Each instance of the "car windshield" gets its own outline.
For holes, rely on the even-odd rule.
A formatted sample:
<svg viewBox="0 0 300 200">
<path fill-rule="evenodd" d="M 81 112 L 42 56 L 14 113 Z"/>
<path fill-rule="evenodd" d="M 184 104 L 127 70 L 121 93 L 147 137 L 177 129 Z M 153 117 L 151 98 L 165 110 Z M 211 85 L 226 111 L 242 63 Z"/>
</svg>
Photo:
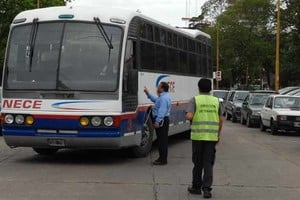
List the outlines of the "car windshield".
<svg viewBox="0 0 300 200">
<path fill-rule="evenodd" d="M 270 95 L 262 94 L 255 94 L 257 95 L 252 95 L 250 98 L 249 102 L 251 102 L 248 104 L 252 105 L 256 105 L 263 106 L 266 102 L 269 96 Z"/>
<path fill-rule="evenodd" d="M 274 103 L 274 108 L 279 109 L 291 109 L 300 110 L 300 97 L 276 97 Z"/>
<path fill-rule="evenodd" d="M 104 29 L 113 45 L 113 49 L 108 48 L 105 40 L 99 30 L 96 24 L 92 23 L 82 23 L 61 22 L 57 23 L 41 23 L 37 25 L 34 37 L 32 37 L 33 27 L 31 24 L 23 26 L 15 27 L 12 31 L 9 45 L 6 72 L 5 86 L 7 89 L 28 90 L 59 90 L 82 91 L 100 91 L 107 92 L 116 90 L 118 85 L 120 52 L 122 29 L 115 26 L 103 25 Z"/>
<path fill-rule="evenodd" d="M 226 99 L 228 92 L 226 91 L 213 91 L 213 96 L 224 99 Z"/>
<path fill-rule="evenodd" d="M 243 92 L 236 92 L 235 96 L 234 101 L 244 101 L 247 96 L 249 92 L 245 92 L 247 91 Z"/>
</svg>

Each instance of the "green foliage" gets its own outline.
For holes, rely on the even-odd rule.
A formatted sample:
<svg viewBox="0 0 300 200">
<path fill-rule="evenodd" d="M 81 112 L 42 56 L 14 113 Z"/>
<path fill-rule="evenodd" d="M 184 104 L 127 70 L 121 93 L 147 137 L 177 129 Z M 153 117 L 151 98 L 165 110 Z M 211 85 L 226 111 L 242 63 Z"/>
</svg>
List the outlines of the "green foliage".
<svg viewBox="0 0 300 200">
<path fill-rule="evenodd" d="M 26 10 L 35 9 L 37 6 L 37 1 L 35 0 L 0 0 L 0 65 L 2 69 L 2 67 L 3 62 L 4 58 L 4 54 L 10 25 L 15 16 L 22 11 Z M 64 1 L 62 0 L 40 0 L 40 6 L 41 8 L 46 7 L 64 5 Z"/>
<path fill-rule="evenodd" d="M 299 77 L 300 73 L 300 56 L 299 58 L 300 52 L 300 17 L 299 13 L 300 9 L 300 0 L 285 0 L 284 3 L 287 8 L 282 11 L 282 34 L 281 39 L 282 37 L 281 44 L 281 81 L 282 85 L 291 85 L 296 84 L 300 85 L 300 81 Z"/>
<path fill-rule="evenodd" d="M 274 84 L 272 75 L 274 72 L 275 48 L 276 8 L 275 1 L 271 0 L 239 0 L 227 6 L 224 12 L 223 12 L 215 18 L 216 24 L 214 27 L 209 27 L 206 31 L 212 35 L 212 39 L 215 40 L 218 27 L 220 34 L 220 65 L 223 71 L 224 79 L 223 83 L 231 84 L 239 83 L 244 84 L 246 83 L 251 84 L 261 77 L 263 72 L 270 86 Z M 296 84 L 299 79 L 300 69 L 299 65 L 300 61 L 299 55 L 300 51 L 300 35 L 299 31 L 300 25 L 300 15 L 298 14 L 300 9 L 300 0 L 284 0 L 284 8 L 282 12 L 281 56 L 281 86 Z M 212 11 L 224 9 L 226 0 L 208 0 L 210 6 L 205 8 Z M 209 11 L 204 10 L 207 15 L 203 17 L 209 17 Z"/>
</svg>

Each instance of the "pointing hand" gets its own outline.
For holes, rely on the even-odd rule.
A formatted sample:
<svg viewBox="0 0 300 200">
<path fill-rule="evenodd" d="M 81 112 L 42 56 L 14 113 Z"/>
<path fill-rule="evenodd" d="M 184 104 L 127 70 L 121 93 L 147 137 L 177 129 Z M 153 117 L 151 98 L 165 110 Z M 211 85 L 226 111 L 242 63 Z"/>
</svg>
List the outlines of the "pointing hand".
<svg viewBox="0 0 300 200">
<path fill-rule="evenodd" d="M 147 96 L 149 93 L 149 89 L 146 87 L 144 87 L 144 91 Z"/>
</svg>

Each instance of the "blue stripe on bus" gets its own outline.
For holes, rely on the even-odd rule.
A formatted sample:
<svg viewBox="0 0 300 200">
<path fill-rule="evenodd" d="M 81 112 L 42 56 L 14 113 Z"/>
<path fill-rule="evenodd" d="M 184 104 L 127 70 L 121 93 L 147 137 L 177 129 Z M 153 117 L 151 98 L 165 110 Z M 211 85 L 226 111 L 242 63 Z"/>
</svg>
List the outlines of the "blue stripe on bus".
<svg viewBox="0 0 300 200">
<path fill-rule="evenodd" d="M 36 119 L 34 126 L 30 126 L 4 125 L 3 135 L 28 136 L 34 136 L 57 137 L 104 137 L 119 137 L 124 136 L 125 133 L 141 131 L 143 128 L 143 123 L 146 117 L 147 111 L 139 111 L 135 119 L 123 119 L 119 128 L 104 127 L 99 128 L 93 127 L 89 127 L 85 128 L 80 126 L 78 119 L 44 119 L 42 118 Z M 181 106 L 173 106 L 170 117 L 170 123 L 175 124 L 185 121 L 185 108 Z M 41 133 L 43 134 L 37 132 L 38 129 L 55 130 L 78 130 L 78 134 L 57 134 Z"/>
</svg>

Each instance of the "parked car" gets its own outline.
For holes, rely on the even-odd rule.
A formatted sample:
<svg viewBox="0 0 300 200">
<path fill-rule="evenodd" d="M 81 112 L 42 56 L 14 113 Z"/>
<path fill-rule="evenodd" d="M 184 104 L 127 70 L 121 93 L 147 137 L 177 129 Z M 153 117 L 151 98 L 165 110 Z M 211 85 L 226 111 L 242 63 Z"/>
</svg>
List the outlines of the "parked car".
<svg viewBox="0 0 300 200">
<path fill-rule="evenodd" d="M 300 87 L 299 86 L 295 86 L 293 87 L 289 87 L 283 88 L 279 90 L 279 94 L 284 95 L 294 90 L 299 89 L 300 89 Z"/>
<path fill-rule="evenodd" d="M 261 120 L 260 127 L 263 132 L 267 128 L 271 128 L 271 135 L 277 135 L 279 130 L 291 131 L 295 131 L 300 132 L 300 97 L 283 95 L 271 95 L 268 99 L 261 111 Z"/>
<path fill-rule="evenodd" d="M 226 114 L 226 107 L 229 99 L 232 94 L 232 93 L 236 92 L 234 90 L 230 90 L 227 95 L 227 97 L 228 98 L 224 99 L 223 103 L 224 107 L 222 115 L 223 114 L 224 117 Z"/>
<path fill-rule="evenodd" d="M 225 110 L 226 114 L 226 119 L 229 120 L 231 119 L 232 122 L 236 122 L 240 117 L 242 104 L 245 99 L 247 96 L 249 92 L 250 91 L 233 91 L 230 96 L 226 104 Z"/>
<path fill-rule="evenodd" d="M 300 88 L 298 89 L 296 89 L 289 92 L 284 95 L 291 95 L 292 96 L 300 92 Z"/>
<path fill-rule="evenodd" d="M 300 96 L 300 92 L 297 92 L 297 93 L 292 96 Z"/>
<path fill-rule="evenodd" d="M 212 93 L 212 95 L 218 98 L 219 98 L 220 102 L 221 110 L 222 113 L 224 113 L 225 105 L 225 101 L 227 98 L 229 91 L 227 90 L 213 90 Z"/>
<path fill-rule="evenodd" d="M 255 125 L 259 125 L 260 121 L 260 118 L 261 110 L 268 98 L 271 94 L 275 94 L 275 91 L 267 90 L 269 91 L 253 91 L 248 94 L 244 101 L 242 105 L 241 111 L 241 115 L 240 120 L 241 124 L 247 124 L 248 127 L 251 127 Z"/>
</svg>

